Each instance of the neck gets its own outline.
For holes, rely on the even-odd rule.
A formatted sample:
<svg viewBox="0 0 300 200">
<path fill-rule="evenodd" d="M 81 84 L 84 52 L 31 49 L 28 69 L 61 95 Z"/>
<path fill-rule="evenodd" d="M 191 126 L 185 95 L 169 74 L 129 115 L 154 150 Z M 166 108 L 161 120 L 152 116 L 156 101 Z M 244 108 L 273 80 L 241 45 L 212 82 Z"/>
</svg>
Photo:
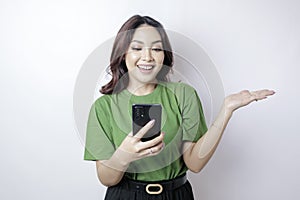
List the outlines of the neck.
<svg viewBox="0 0 300 200">
<path fill-rule="evenodd" d="M 156 87 L 157 83 L 158 82 L 154 82 L 152 83 L 142 84 L 136 85 L 138 84 L 130 84 L 130 82 L 127 88 L 128 91 L 133 94 L 139 96 L 146 95 L 152 93 Z"/>
</svg>

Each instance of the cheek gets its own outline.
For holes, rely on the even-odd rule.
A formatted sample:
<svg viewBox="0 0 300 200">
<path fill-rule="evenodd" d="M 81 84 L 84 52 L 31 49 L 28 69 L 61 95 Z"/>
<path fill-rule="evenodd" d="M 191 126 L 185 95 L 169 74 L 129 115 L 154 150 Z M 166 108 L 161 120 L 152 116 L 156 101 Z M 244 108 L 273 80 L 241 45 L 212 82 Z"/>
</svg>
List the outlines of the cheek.
<svg viewBox="0 0 300 200">
<path fill-rule="evenodd" d="M 157 63 L 162 64 L 163 64 L 164 58 L 164 54 L 160 55 L 157 57 Z"/>
<path fill-rule="evenodd" d="M 125 62 L 128 69 L 133 68 L 135 67 L 135 63 L 138 61 L 139 57 L 137 54 L 133 53 L 128 53 L 125 57 Z"/>
<path fill-rule="evenodd" d="M 130 62 L 133 62 L 139 59 L 139 57 L 140 57 L 138 53 L 128 53 L 125 58 L 127 60 Z"/>
</svg>

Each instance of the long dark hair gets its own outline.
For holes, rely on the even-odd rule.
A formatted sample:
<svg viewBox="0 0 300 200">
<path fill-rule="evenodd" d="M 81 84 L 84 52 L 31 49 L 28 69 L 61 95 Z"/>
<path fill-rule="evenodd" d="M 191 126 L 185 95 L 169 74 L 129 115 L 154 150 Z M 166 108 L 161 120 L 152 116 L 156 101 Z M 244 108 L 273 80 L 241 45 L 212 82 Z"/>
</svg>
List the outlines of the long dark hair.
<svg viewBox="0 0 300 200">
<path fill-rule="evenodd" d="M 120 92 L 128 86 L 128 80 L 129 80 L 127 72 L 128 72 L 125 61 L 125 54 L 127 51 L 132 40 L 135 29 L 141 25 L 146 24 L 153 27 L 157 29 L 162 39 L 164 55 L 163 67 L 156 77 L 158 81 L 168 81 L 167 75 L 171 69 L 173 65 L 173 55 L 170 43 L 166 32 L 163 27 L 159 22 L 148 16 L 134 15 L 125 22 L 120 29 L 114 41 L 113 47 L 110 59 L 110 65 L 109 69 L 112 76 L 112 78 L 109 83 L 108 83 L 101 88 L 100 92 L 104 94 L 109 94 L 116 93 Z"/>
</svg>

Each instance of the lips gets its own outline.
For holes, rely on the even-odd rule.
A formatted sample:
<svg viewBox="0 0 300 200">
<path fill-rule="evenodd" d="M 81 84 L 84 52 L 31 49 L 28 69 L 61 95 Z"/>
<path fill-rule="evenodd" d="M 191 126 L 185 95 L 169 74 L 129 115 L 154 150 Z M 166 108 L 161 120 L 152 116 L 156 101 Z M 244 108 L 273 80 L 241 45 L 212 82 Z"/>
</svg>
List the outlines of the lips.
<svg viewBox="0 0 300 200">
<path fill-rule="evenodd" d="M 154 65 L 139 65 L 137 66 L 139 69 L 146 70 L 150 70 L 154 68 Z"/>
</svg>

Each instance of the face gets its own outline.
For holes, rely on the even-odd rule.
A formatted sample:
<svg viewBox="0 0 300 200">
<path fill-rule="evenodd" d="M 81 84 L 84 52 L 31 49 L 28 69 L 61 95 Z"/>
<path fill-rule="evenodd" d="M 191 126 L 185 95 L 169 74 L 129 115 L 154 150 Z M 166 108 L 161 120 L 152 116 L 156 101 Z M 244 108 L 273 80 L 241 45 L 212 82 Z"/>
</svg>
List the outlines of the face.
<svg viewBox="0 0 300 200">
<path fill-rule="evenodd" d="M 147 25 L 142 25 L 136 29 L 133 36 L 132 40 L 125 56 L 125 60 L 128 71 L 129 77 L 129 84 L 144 84 L 151 83 L 156 81 L 156 77 L 163 65 L 164 57 L 164 53 L 160 34 L 154 27 Z"/>
</svg>

